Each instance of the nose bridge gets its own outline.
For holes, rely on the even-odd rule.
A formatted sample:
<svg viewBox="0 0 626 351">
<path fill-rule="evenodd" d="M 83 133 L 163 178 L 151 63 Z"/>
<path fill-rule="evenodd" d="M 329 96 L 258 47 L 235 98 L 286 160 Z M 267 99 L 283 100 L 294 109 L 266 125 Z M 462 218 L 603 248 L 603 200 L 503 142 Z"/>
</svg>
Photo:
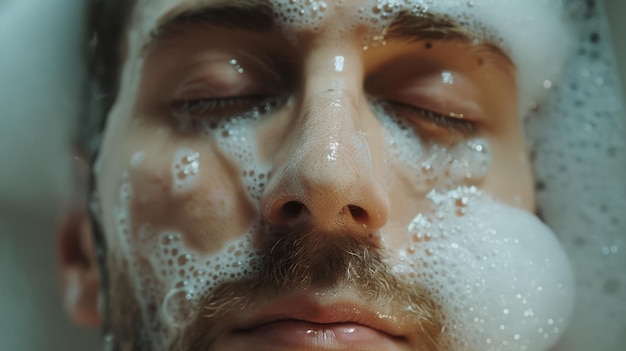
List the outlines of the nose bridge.
<svg viewBox="0 0 626 351">
<path fill-rule="evenodd" d="M 353 97 L 346 90 L 331 90 L 313 96 L 305 104 L 305 114 L 302 132 L 302 136 L 299 141 L 299 153 L 292 156 L 299 159 L 299 177 L 316 188 L 345 192 L 355 191 L 363 183 L 374 183 L 374 175 L 372 171 L 372 161 L 368 144 L 357 128 L 357 107 Z"/>
<path fill-rule="evenodd" d="M 300 178 L 309 183 L 311 187 L 328 190 L 339 191 L 349 198 L 348 192 L 355 191 L 365 183 L 374 185 L 375 179 L 372 169 L 372 162 L 369 146 L 358 127 L 363 116 L 359 115 L 359 103 L 361 96 L 362 77 L 359 62 L 348 50 L 342 55 L 333 55 L 321 49 L 311 61 L 321 63 L 308 65 L 308 69 L 301 114 L 303 119 L 301 137 L 298 141 L 301 155 L 292 155 L 296 158 L 300 157 Z"/>
</svg>

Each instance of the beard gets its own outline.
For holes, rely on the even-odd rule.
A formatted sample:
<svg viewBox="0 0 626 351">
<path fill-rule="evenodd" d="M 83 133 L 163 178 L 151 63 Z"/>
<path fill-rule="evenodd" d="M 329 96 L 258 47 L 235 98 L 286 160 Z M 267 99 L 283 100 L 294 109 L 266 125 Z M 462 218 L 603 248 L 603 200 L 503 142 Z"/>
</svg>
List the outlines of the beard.
<svg viewBox="0 0 626 351">
<path fill-rule="evenodd" d="M 203 300 L 197 311 L 183 328 L 172 329 L 163 322 L 159 313 L 161 305 L 155 300 L 141 308 L 133 288 L 137 283 L 128 273 L 128 262 L 109 253 L 107 265 L 110 285 L 106 290 L 105 329 L 109 336 L 109 350 L 153 351 L 170 350 L 210 350 L 215 343 L 221 328 L 220 324 L 231 312 L 244 310 L 252 305 L 259 299 L 270 299 L 304 289 L 311 291 L 332 291 L 347 289 L 358 292 L 359 298 L 374 306 L 396 306 L 398 310 L 411 311 L 407 317 L 412 324 L 419 326 L 415 333 L 423 335 L 424 345 L 420 345 L 420 350 L 438 350 L 437 341 L 441 332 L 441 322 L 440 309 L 422 288 L 407 276 L 392 273 L 380 247 L 352 234 L 322 233 L 317 231 L 295 233 L 272 233 L 273 240 L 268 240 L 260 249 L 260 266 L 253 278 L 223 283 Z M 153 341 L 155 333 L 170 334 L 166 346 L 155 346 Z"/>
</svg>

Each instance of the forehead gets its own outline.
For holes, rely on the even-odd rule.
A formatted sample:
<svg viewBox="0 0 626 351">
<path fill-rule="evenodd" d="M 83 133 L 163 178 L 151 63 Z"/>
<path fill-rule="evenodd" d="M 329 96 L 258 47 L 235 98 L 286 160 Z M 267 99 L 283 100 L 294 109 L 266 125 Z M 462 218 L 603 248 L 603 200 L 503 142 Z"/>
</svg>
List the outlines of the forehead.
<svg viewBox="0 0 626 351">
<path fill-rule="evenodd" d="M 343 31 L 359 24 L 377 28 L 387 26 L 399 13 L 410 13 L 418 16 L 427 14 L 439 16 L 458 21 L 460 25 L 475 33 L 477 38 L 498 35 L 505 36 L 512 26 L 516 29 L 530 21 L 536 25 L 538 18 L 547 19 L 541 29 L 545 29 L 545 23 L 557 20 L 556 1 L 548 2 L 541 0 L 378 0 L 347 0 L 331 1 L 309 0 L 138 0 L 134 24 L 135 29 L 149 31 L 154 29 L 164 22 L 183 13 L 202 9 L 239 8 L 254 10 L 259 9 L 267 9 L 273 13 L 275 24 L 291 31 L 316 30 L 329 26 L 342 27 Z M 513 16 L 516 20 L 510 21 Z"/>
</svg>

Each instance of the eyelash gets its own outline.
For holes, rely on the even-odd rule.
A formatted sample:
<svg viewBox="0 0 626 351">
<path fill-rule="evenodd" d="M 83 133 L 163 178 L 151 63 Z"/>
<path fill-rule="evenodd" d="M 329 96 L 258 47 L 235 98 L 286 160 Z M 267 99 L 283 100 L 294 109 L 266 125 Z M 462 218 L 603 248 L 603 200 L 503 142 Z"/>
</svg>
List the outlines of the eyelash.
<svg viewBox="0 0 626 351">
<path fill-rule="evenodd" d="M 256 114 L 262 115 L 269 112 L 281 103 L 280 97 L 256 96 L 237 96 L 233 97 L 212 99 L 192 99 L 175 102 L 171 104 L 172 113 L 175 117 L 187 119 L 219 119 L 235 117 L 256 117 Z M 234 110 L 230 112 L 224 112 L 229 110 Z"/>
<path fill-rule="evenodd" d="M 426 109 L 397 101 L 387 101 L 386 103 L 387 107 L 399 108 L 403 110 L 407 110 L 418 118 L 423 119 L 436 125 L 465 135 L 475 135 L 478 131 L 477 125 L 471 121 L 458 118 L 452 117 Z M 387 112 L 389 112 L 389 108 L 387 108 Z"/>
</svg>

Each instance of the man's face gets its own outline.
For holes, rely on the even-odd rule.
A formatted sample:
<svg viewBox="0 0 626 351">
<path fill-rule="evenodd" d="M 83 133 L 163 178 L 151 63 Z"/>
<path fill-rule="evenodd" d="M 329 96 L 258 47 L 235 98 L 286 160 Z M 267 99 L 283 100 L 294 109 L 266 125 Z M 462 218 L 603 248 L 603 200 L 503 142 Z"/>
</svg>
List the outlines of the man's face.
<svg viewBox="0 0 626 351">
<path fill-rule="evenodd" d="M 499 28 L 481 15 L 482 2 L 432 6 L 410 1 L 382 5 L 375 1 L 162 1 L 139 1 L 129 30 L 121 88 L 108 123 L 96 169 L 96 204 L 109 249 L 110 303 L 108 308 L 110 328 L 122 343 L 143 338 L 150 349 L 273 350 L 281 349 L 464 350 L 548 350 L 566 327 L 572 302 L 572 285 L 568 262 L 552 233 L 534 217 L 533 181 L 519 111 L 518 70 L 502 50 L 486 40 L 512 28 Z"/>
</svg>

